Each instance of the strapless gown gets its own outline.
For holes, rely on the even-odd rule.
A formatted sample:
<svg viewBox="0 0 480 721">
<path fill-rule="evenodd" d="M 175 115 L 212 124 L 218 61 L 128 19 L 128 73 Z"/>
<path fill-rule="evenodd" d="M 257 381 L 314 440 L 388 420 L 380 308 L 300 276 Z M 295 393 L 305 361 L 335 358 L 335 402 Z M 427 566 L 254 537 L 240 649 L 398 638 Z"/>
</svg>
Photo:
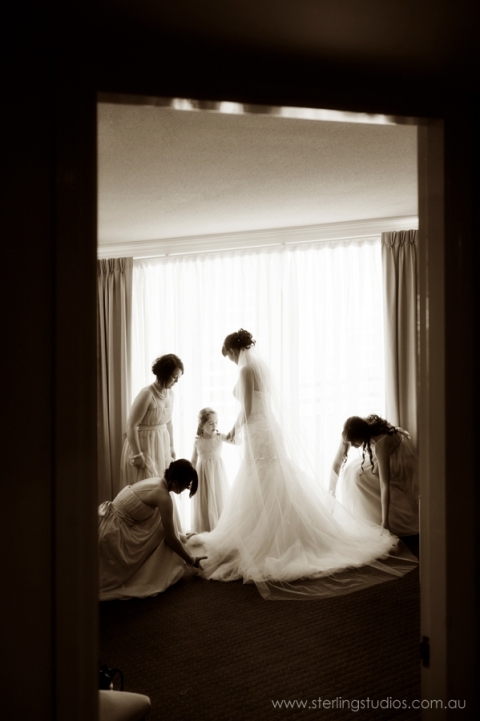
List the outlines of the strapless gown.
<svg viewBox="0 0 480 721">
<path fill-rule="evenodd" d="M 98 511 L 99 531 L 99 570 L 100 600 L 124 599 L 134 597 L 145 597 L 158 594 L 180 579 L 185 573 L 185 562 L 165 543 L 163 527 L 159 510 L 146 505 L 135 493 L 131 486 L 125 486 L 113 501 L 101 504 Z"/>
</svg>

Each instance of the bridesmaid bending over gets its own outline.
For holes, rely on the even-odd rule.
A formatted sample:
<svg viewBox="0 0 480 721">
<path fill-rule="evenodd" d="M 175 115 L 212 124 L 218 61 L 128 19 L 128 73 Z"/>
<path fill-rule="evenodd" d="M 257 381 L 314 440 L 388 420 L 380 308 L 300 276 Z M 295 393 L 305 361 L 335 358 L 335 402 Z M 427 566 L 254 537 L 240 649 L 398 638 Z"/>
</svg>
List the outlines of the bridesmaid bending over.
<svg viewBox="0 0 480 721">
<path fill-rule="evenodd" d="M 371 415 L 366 418 L 355 416 L 348 418 L 345 423 L 340 444 L 333 463 L 330 481 L 330 492 L 335 495 L 340 472 L 347 459 L 348 452 L 351 446 L 357 448 L 362 447 L 362 458 L 355 459 L 345 467 L 338 486 L 338 495 L 341 502 L 353 516 L 369 520 L 391 531 L 394 535 L 405 536 L 418 534 L 418 463 L 416 451 L 407 431 L 394 426 L 384 419 L 376 415 Z"/>
<path fill-rule="evenodd" d="M 198 483 L 197 473 L 189 461 L 182 459 L 171 463 L 161 478 L 152 478 L 141 480 L 134 485 L 123 488 L 112 502 L 104 502 L 99 508 L 99 542 L 100 600 L 151 596 L 163 591 L 184 576 L 186 565 L 198 568 L 203 557 L 192 555 L 183 545 L 187 539 L 179 533 L 175 518 L 173 501 L 170 492 L 177 494 L 188 489 L 191 497 L 196 494 Z"/>
<path fill-rule="evenodd" d="M 146 478 L 157 477 L 162 478 L 166 468 L 175 457 L 172 417 L 174 395 L 173 388 L 184 372 L 183 362 L 175 354 L 167 354 L 156 359 L 151 369 L 156 378 L 155 382 L 141 390 L 133 402 L 127 422 L 127 430 L 122 451 L 120 466 L 121 480 L 122 487 Z"/>
</svg>

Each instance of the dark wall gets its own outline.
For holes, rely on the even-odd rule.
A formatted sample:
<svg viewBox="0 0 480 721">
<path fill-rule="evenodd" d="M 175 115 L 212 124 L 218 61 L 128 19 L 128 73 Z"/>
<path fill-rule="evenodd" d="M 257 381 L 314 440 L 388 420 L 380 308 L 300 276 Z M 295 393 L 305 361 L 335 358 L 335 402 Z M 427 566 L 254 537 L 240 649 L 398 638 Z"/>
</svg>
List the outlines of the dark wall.
<svg viewBox="0 0 480 721">
<path fill-rule="evenodd" d="M 5 173 L 2 198 L 2 255 L 3 367 L 2 480 L 3 512 L 0 526 L 3 568 L 1 633 L 3 717 L 19 719 L 89 719 L 95 717 L 97 603 L 96 540 L 96 163 L 95 88 L 84 61 L 84 48 L 71 42 L 62 49 L 54 43 L 58 19 L 49 4 L 26 5 L 13 7 L 2 25 L 5 77 L 3 96 L 5 101 L 2 167 Z"/>
<path fill-rule="evenodd" d="M 2 383 L 8 401 L 3 413 L 1 486 L 4 500 L 1 525 L 2 564 L 5 575 L 2 594 L 3 617 L 1 646 L 6 668 L 5 688 L 18 696 L 19 709 L 32 710 L 31 699 L 24 704 L 24 674 L 30 676 L 29 663 L 33 662 L 36 670 L 28 684 L 30 695 L 36 699 L 37 709 L 32 718 L 49 718 L 52 710 L 53 564 L 52 510 L 54 383 L 54 290 L 53 221 L 52 212 L 54 177 L 53 81 L 48 56 L 38 57 L 35 66 L 21 67 L 21 52 L 9 58 L 17 71 L 5 90 L 9 108 L 4 146 L 5 169 L 2 223 Z"/>
</svg>

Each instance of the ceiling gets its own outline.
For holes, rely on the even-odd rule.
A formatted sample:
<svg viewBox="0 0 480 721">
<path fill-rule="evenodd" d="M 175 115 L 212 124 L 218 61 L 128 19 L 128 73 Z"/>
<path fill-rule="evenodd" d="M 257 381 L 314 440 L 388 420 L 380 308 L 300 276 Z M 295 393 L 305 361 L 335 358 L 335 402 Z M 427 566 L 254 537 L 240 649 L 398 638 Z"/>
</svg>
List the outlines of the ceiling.
<svg viewBox="0 0 480 721">
<path fill-rule="evenodd" d="M 344 122 L 324 122 L 256 114 L 235 114 L 201 111 L 186 111 L 148 105 L 100 103 L 98 112 L 99 210 L 99 245 L 103 246 L 152 240 L 333 223 L 368 219 L 417 215 L 416 126 L 390 125 Z"/>
</svg>

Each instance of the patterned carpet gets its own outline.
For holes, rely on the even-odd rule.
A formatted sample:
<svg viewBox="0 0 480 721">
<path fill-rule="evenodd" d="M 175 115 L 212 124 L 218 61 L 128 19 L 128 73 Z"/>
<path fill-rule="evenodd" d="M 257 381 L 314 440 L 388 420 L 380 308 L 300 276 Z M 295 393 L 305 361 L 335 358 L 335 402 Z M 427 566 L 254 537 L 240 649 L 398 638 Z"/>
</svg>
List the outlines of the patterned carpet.
<svg viewBox="0 0 480 721">
<path fill-rule="evenodd" d="M 253 584 L 207 582 L 195 576 L 187 577 L 164 593 L 152 599 L 105 602 L 100 604 L 100 662 L 123 669 L 126 690 L 147 694 L 152 699 L 152 710 L 147 720 L 260 719 L 420 719 L 419 710 L 394 708 L 400 703 L 420 698 L 419 627 L 419 596 L 418 573 L 416 569 L 403 578 L 337 598 L 306 601 L 264 601 Z"/>
</svg>

